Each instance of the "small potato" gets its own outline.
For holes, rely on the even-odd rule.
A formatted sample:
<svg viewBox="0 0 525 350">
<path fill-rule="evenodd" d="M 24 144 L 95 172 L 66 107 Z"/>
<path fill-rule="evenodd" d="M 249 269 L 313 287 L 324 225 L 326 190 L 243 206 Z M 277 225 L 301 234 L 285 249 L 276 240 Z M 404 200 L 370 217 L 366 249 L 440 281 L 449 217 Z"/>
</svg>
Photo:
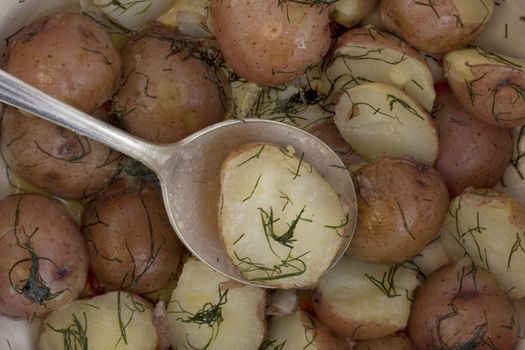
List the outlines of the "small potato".
<svg viewBox="0 0 525 350">
<path fill-rule="evenodd" d="M 229 257 L 245 279 L 277 288 L 306 288 L 314 285 L 322 274 L 329 268 L 336 256 L 340 253 L 352 223 L 350 219 L 350 209 L 329 184 L 305 159 L 308 155 L 295 156 L 295 151 L 291 148 L 286 150 L 270 144 L 247 144 L 233 150 L 223 164 L 221 171 L 221 197 L 219 205 L 219 223 L 221 238 Z"/>
<path fill-rule="evenodd" d="M 411 337 L 418 349 L 466 349 L 487 350 L 491 349 L 512 350 L 518 339 L 518 326 L 514 306 L 506 293 L 498 284 L 495 277 L 491 274 L 472 265 L 466 259 L 459 262 L 442 267 L 427 278 L 420 289 L 416 293 L 407 327 Z"/>
<path fill-rule="evenodd" d="M 328 329 L 312 316 L 302 311 L 298 310 L 293 313 L 286 315 L 274 316 L 269 320 L 268 330 L 263 343 L 259 349 L 265 350 L 276 349 L 289 350 L 296 349 L 327 350 L 342 350 L 351 349 L 350 344 L 331 333 Z"/>
<path fill-rule="evenodd" d="M 135 295 L 120 291 L 105 294 L 88 299 L 77 300 L 65 305 L 51 313 L 44 321 L 39 341 L 39 350 L 98 349 L 131 350 L 157 350 L 158 339 L 154 322 L 153 307 L 145 300 Z"/>
<path fill-rule="evenodd" d="M 11 195 L 0 202 L 0 263 L 0 313 L 15 318 L 31 318 L 52 311 L 78 297 L 86 282 L 88 259 L 86 245 L 73 219 L 58 202 L 48 197 L 34 194 Z"/>
<path fill-rule="evenodd" d="M 358 195 L 358 223 L 352 240 L 348 250 L 349 254 L 359 260 L 380 263 L 392 263 L 401 262 L 414 256 L 430 243 L 439 232 L 449 206 L 449 195 L 445 184 L 437 172 L 433 169 L 403 158 L 383 158 L 363 166 L 356 172 Z"/>
<path fill-rule="evenodd" d="M 415 346 L 410 338 L 407 334 L 400 332 L 401 333 L 396 333 L 383 337 L 358 341 L 352 350 L 416 350 Z"/>
<path fill-rule="evenodd" d="M 339 0 L 334 3 L 331 16 L 334 21 L 347 27 L 351 27 L 357 24 L 374 9 L 378 2 L 377 0 Z"/>
<path fill-rule="evenodd" d="M 525 252 L 522 241 L 525 236 L 525 206 L 509 195 L 490 189 L 466 189 L 462 194 L 452 200 L 450 207 L 443 226 L 441 237 L 445 251 L 453 262 L 462 259 L 465 255 L 469 256 L 476 265 L 494 274 L 501 285 L 505 287 L 513 298 L 525 298 Z"/>
<path fill-rule="evenodd" d="M 452 51 L 444 57 L 444 73 L 452 90 L 465 109 L 483 121 L 495 126 L 510 128 L 525 125 L 525 97 L 522 92 L 525 87 L 525 61 L 523 60 L 502 55 L 477 47 Z"/>
<path fill-rule="evenodd" d="M 331 45 L 329 9 L 326 5 L 305 4 L 293 1 L 260 0 L 256 1 L 222 0 L 212 0 L 210 7 L 210 20 L 212 29 L 219 43 L 226 62 L 230 65 L 237 74 L 250 81 L 263 85 L 274 86 L 287 82 L 300 75 L 309 67 L 320 63 Z"/>
<path fill-rule="evenodd" d="M 119 53 L 114 47 L 107 33 L 94 21 L 87 16 L 68 12 L 60 12 L 39 19 L 22 29 L 8 41 L 7 61 L 4 66 L 5 70 L 31 85 L 68 104 L 87 112 L 91 112 L 112 96 L 120 75 L 121 63 Z"/>
<path fill-rule="evenodd" d="M 182 273 L 168 305 L 167 314 L 170 330 L 172 349 L 222 349 L 235 350 L 258 349 L 263 340 L 265 329 L 265 322 L 264 309 L 266 302 L 266 293 L 264 289 L 254 287 L 231 280 L 213 270 L 200 261 L 191 257 L 184 265 Z"/>
<path fill-rule="evenodd" d="M 74 133 L 61 127 L 31 115 L 26 115 L 10 107 L 6 107 L 3 116 L 0 144 L 3 156 L 10 169 L 37 188 L 51 194 L 66 198 L 85 198 L 97 192 L 108 184 L 117 173 L 120 159 L 120 154 L 97 142 Z"/>
<path fill-rule="evenodd" d="M 110 187 L 100 196 L 89 203 L 86 207 L 83 219 L 82 231 L 88 243 L 88 250 L 92 269 L 99 282 L 107 290 L 127 289 L 139 294 L 147 294 L 160 290 L 175 279 L 181 256 L 182 246 L 171 226 L 164 207 L 160 191 L 155 186 L 138 183 L 117 183 Z"/>
<path fill-rule="evenodd" d="M 374 81 L 392 85 L 402 90 L 413 99 L 423 106 L 426 111 L 431 112 L 435 96 L 432 74 L 427 63 L 420 54 L 399 38 L 385 32 L 378 31 L 371 26 L 349 30 L 338 39 L 334 54 L 326 68 L 326 83 L 335 93 L 363 83 Z"/>
<path fill-rule="evenodd" d="M 360 262 L 345 256 L 321 278 L 313 293 L 313 304 L 316 316 L 325 326 L 339 334 L 356 340 L 382 337 L 405 328 L 409 315 L 412 295 L 419 284 L 416 271 L 401 264 L 389 265 L 372 264 Z"/>
<path fill-rule="evenodd" d="M 156 25 L 129 41 L 122 50 L 123 68 L 123 82 L 118 92 L 112 99 L 112 112 L 121 120 L 123 127 L 131 133 L 150 141 L 160 143 L 170 143 L 175 142 L 201 129 L 222 119 L 225 111 L 221 97 L 220 83 L 218 75 L 205 59 L 205 48 L 202 43 L 188 41 L 177 36 L 176 32 L 167 27 Z"/>
<path fill-rule="evenodd" d="M 512 156 L 512 141 L 511 132 L 507 129 L 500 128 L 484 123 L 464 109 L 451 92 L 447 85 L 439 86 L 436 107 L 433 112 L 439 132 L 439 152 L 435 167 L 442 175 L 452 196 L 457 196 L 467 187 L 483 188 L 495 186 L 502 176 Z"/>
<path fill-rule="evenodd" d="M 381 18 L 386 29 L 400 36 L 416 48 L 432 54 L 443 54 L 466 45 L 477 37 L 483 30 L 491 18 L 494 8 L 494 0 L 475 0 L 471 1 L 453 0 L 427 0 L 423 1 L 403 0 L 383 0 L 380 4 Z"/>
<path fill-rule="evenodd" d="M 421 163 L 432 166 L 437 158 L 438 150 L 438 134 L 432 117 L 415 103 L 409 96 L 402 91 L 394 87 L 380 83 L 365 83 L 343 91 L 335 107 L 335 122 L 343 137 L 363 160 L 370 161 L 385 156 L 409 156 Z"/>
</svg>

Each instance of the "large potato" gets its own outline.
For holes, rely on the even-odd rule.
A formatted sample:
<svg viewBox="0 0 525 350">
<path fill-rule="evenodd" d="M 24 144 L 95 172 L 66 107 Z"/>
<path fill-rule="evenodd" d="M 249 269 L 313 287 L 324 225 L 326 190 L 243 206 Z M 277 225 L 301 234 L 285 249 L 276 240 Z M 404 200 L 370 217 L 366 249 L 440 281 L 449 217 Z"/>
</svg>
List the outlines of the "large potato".
<svg viewBox="0 0 525 350">
<path fill-rule="evenodd" d="M 256 1 L 232 0 L 212 0 L 210 8 L 210 19 L 212 30 L 217 38 L 226 61 L 237 74 L 251 81 L 264 85 L 274 86 L 289 81 L 303 73 L 307 67 L 320 63 L 330 46 L 331 42 L 329 25 L 330 21 L 329 16 L 330 12 L 326 5 L 307 4 L 293 1 L 260 0 Z"/>
<path fill-rule="evenodd" d="M 117 183 L 108 189 L 100 196 L 88 204 L 84 213 L 82 230 L 88 244 L 88 250 L 92 269 L 101 285 L 108 290 L 128 289 L 138 294 L 146 294 L 160 290 L 175 279 L 181 256 L 182 246 L 171 226 L 164 207 L 160 191 L 152 185 L 147 185 L 139 183 Z"/>
<path fill-rule="evenodd" d="M 427 0 L 423 1 L 403 0 L 383 0 L 380 4 L 381 18 L 386 29 L 402 37 L 412 45 L 421 50 L 429 53 L 442 54 L 464 46 L 476 38 L 482 31 L 492 16 L 494 5 L 494 0 L 475 0 L 471 1 L 453 0 Z"/>
<path fill-rule="evenodd" d="M 386 265 L 363 263 L 345 256 L 334 267 L 321 277 L 313 293 L 313 306 L 318 319 L 330 329 L 341 335 L 355 339 L 367 339 L 385 336 L 405 328 L 409 315 L 412 295 L 419 284 L 416 271 L 409 267 L 405 267 L 401 264 Z"/>
<path fill-rule="evenodd" d="M 122 86 L 112 100 L 112 111 L 120 120 L 124 128 L 133 134 L 153 142 L 162 143 L 175 142 L 209 125 L 222 120 L 224 113 L 221 85 L 216 68 L 211 66 L 212 62 L 206 61 L 205 48 L 202 43 L 189 41 L 182 38 L 172 29 L 156 24 L 128 42 L 122 50 L 123 70 Z"/>
<path fill-rule="evenodd" d="M 231 260 L 246 280 L 279 288 L 306 288 L 314 285 L 321 275 L 328 269 L 342 249 L 352 223 L 350 219 L 350 209 L 343 202 L 335 191 L 305 159 L 308 155 L 295 155 L 295 150 L 290 148 L 286 150 L 270 144 L 247 144 L 233 150 L 223 164 L 221 171 L 221 197 L 219 205 L 219 219 L 221 239 Z"/>
<path fill-rule="evenodd" d="M 107 33 L 95 22 L 87 16 L 68 12 L 60 12 L 39 19 L 25 27 L 8 40 L 7 61 L 4 66 L 5 70 L 26 82 L 62 101 L 75 107 L 88 112 L 93 110 L 111 97 L 113 93 L 120 75 L 121 63 L 119 53 L 114 47 Z"/>
<path fill-rule="evenodd" d="M 24 114 L 8 106 L 5 110 L 3 117 L 0 143 L 3 156 L 10 169 L 39 189 L 64 198 L 82 198 L 92 195 L 108 184 L 117 173 L 120 159 L 120 154 L 97 142 L 76 134 L 59 126 L 33 116 Z"/>
<path fill-rule="evenodd" d="M 513 127 L 525 125 L 525 97 L 523 93 L 525 86 L 525 60 L 506 56 L 478 47 L 474 47 L 451 52 L 444 57 L 444 72 L 452 90 L 465 109 L 485 122 L 500 127 Z"/>
<path fill-rule="evenodd" d="M 0 202 L 0 314 L 18 318 L 38 316 L 51 311 L 78 297 L 86 282 L 88 259 L 85 242 L 72 218 L 58 202 L 48 197 L 34 194 L 11 195 Z"/>
<path fill-rule="evenodd" d="M 349 254 L 360 260 L 379 263 L 390 263 L 401 262 L 412 257 L 421 251 L 439 232 L 449 206 L 449 196 L 446 186 L 438 173 L 433 169 L 404 158 L 383 158 L 363 166 L 356 171 L 359 216 L 356 229 L 348 250 Z"/>
<path fill-rule="evenodd" d="M 511 158 L 512 152 L 512 138 L 509 130 L 486 124 L 464 109 L 451 92 L 447 85 L 439 87 L 435 108 L 433 114 L 435 118 L 439 133 L 439 152 L 435 167 L 442 175 L 452 196 L 458 195 L 467 187 L 483 188 L 495 186 L 502 176 Z"/>
<path fill-rule="evenodd" d="M 486 350 L 490 349 L 511 350 L 517 342 L 519 329 L 514 308 L 507 294 L 498 284 L 493 275 L 471 265 L 466 259 L 457 263 L 444 266 L 429 276 L 415 295 L 408 323 L 408 329 L 411 337 L 418 349 L 469 349 Z"/>
</svg>

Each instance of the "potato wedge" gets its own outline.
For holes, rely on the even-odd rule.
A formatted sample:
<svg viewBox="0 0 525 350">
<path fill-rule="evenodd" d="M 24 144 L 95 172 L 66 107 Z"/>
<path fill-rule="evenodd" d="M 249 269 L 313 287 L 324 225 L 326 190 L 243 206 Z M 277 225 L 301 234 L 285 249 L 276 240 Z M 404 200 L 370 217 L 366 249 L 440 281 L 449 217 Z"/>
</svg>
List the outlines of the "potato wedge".
<svg viewBox="0 0 525 350">
<path fill-rule="evenodd" d="M 432 118 L 407 95 L 402 91 L 394 87 L 380 83 L 365 83 L 346 90 L 340 96 L 335 108 L 335 122 L 343 137 L 364 160 L 369 161 L 385 156 L 409 156 L 421 163 L 432 166 L 437 158 L 438 150 L 438 134 Z"/>
<path fill-rule="evenodd" d="M 221 200 L 219 204 L 219 216 L 221 236 L 228 255 L 245 279 L 278 288 L 304 288 L 314 285 L 318 279 L 328 268 L 341 250 L 351 224 L 349 220 L 349 210 L 338 195 L 314 168 L 303 159 L 305 155 L 295 156 L 293 149 L 284 150 L 274 145 L 264 144 L 248 144 L 233 150 L 225 161 L 221 171 Z"/>
</svg>

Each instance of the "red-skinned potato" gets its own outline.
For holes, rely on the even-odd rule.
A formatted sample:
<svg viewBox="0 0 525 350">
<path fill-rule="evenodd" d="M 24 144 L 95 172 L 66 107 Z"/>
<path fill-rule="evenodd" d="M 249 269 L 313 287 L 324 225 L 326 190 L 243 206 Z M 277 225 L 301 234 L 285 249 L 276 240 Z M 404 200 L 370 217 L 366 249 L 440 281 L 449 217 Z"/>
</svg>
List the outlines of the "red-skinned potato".
<svg viewBox="0 0 525 350">
<path fill-rule="evenodd" d="M 8 40 L 7 61 L 3 69 L 24 81 L 68 104 L 85 111 L 90 112 L 110 98 L 113 93 L 120 75 L 121 63 L 119 53 L 114 47 L 108 34 L 94 21 L 85 15 L 68 12 L 59 12 L 39 19 L 25 27 Z"/>
<path fill-rule="evenodd" d="M 358 341 L 352 350 L 416 350 L 415 346 L 409 336 L 404 332 L 398 332 L 384 337 L 362 340 Z"/>
<path fill-rule="evenodd" d="M 330 12 L 328 6 L 324 5 L 301 4 L 297 2 L 285 1 L 281 4 L 273 0 L 246 1 L 242 0 L 211 0 L 209 12 L 212 30 L 216 36 L 225 59 L 235 72 L 244 78 L 262 85 L 274 86 L 289 81 L 303 73 L 307 67 L 319 64 L 330 47 L 331 41 L 329 25 L 330 21 Z"/>
<path fill-rule="evenodd" d="M 439 85 L 435 108 L 433 113 L 439 132 L 439 152 L 435 167 L 442 175 L 452 196 L 459 195 L 466 187 L 482 188 L 495 186 L 501 178 L 512 155 L 512 141 L 511 132 L 507 129 L 500 128 L 484 123 L 466 110 L 462 106 L 452 93 L 447 84 Z"/>
<path fill-rule="evenodd" d="M 447 265 L 432 273 L 424 282 L 420 290 L 416 293 L 408 323 L 408 330 L 413 341 L 418 349 L 445 349 L 454 348 L 484 350 L 492 349 L 509 350 L 514 348 L 518 338 L 518 326 L 514 306 L 506 293 L 498 284 L 494 276 L 488 272 L 471 265 L 467 258 L 454 264 Z"/>
<path fill-rule="evenodd" d="M 494 7 L 494 0 L 463 1 L 455 0 L 434 0 L 424 1 L 402 0 L 382 0 L 380 4 L 381 19 L 386 29 L 402 37 L 413 46 L 423 51 L 434 54 L 442 54 L 463 47 L 478 36 L 491 18 Z"/>
<path fill-rule="evenodd" d="M 29 318 L 47 313 L 69 302 L 78 297 L 86 282 L 88 263 L 87 249 L 84 240 L 70 214 L 55 200 L 41 195 L 31 194 L 22 194 L 5 197 L 0 203 L 0 282 L 0 313 L 17 318 Z"/>
</svg>

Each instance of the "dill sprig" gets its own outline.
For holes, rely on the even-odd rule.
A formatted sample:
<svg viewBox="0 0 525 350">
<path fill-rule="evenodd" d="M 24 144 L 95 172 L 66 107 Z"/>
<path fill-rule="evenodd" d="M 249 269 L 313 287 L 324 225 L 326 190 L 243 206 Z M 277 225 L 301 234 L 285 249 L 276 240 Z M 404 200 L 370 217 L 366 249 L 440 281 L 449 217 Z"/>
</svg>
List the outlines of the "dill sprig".
<svg viewBox="0 0 525 350">
<path fill-rule="evenodd" d="M 373 276 L 367 273 L 365 275 L 371 283 L 375 286 L 384 294 L 389 298 L 394 298 L 402 295 L 398 293 L 395 281 L 395 276 L 397 272 L 402 265 L 400 264 L 395 264 L 390 266 L 388 272 L 384 272 L 380 280 Z"/>
<path fill-rule="evenodd" d="M 87 317 L 85 312 L 83 312 L 83 324 L 76 315 L 77 314 L 72 314 L 73 320 L 72 324 L 65 328 L 56 328 L 48 323 L 46 326 L 55 332 L 62 334 L 63 340 L 64 350 L 89 350 L 88 344 L 87 329 L 88 323 Z"/>
<path fill-rule="evenodd" d="M 307 267 L 302 258 L 311 252 L 309 251 L 295 257 L 292 255 L 290 250 L 285 258 L 280 258 L 280 262 L 271 266 L 254 261 L 248 256 L 244 257 L 240 257 L 236 251 L 234 251 L 234 255 L 238 263 L 235 265 L 245 279 L 252 282 L 277 280 L 300 275 L 306 273 Z M 251 275 L 257 271 L 257 276 L 253 277 Z"/>
</svg>

